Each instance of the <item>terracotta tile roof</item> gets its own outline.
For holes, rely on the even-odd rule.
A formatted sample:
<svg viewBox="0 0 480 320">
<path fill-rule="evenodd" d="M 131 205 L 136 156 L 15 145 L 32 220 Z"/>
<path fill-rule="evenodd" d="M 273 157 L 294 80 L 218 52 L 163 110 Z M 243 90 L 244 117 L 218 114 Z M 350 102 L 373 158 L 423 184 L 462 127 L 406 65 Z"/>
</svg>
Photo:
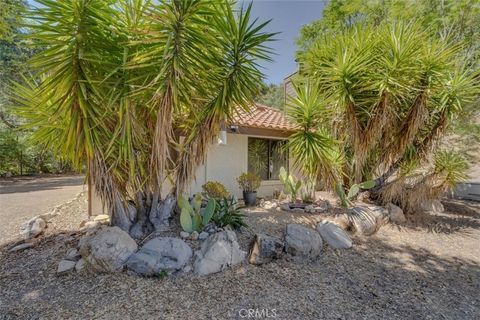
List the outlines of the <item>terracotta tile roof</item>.
<svg viewBox="0 0 480 320">
<path fill-rule="evenodd" d="M 249 112 L 245 112 L 245 111 L 239 108 L 232 118 L 231 124 L 246 127 L 278 130 L 285 131 L 294 131 L 295 127 L 289 122 L 287 120 L 283 112 L 283 111 L 260 104 L 256 103 L 255 105 L 250 108 Z"/>
</svg>

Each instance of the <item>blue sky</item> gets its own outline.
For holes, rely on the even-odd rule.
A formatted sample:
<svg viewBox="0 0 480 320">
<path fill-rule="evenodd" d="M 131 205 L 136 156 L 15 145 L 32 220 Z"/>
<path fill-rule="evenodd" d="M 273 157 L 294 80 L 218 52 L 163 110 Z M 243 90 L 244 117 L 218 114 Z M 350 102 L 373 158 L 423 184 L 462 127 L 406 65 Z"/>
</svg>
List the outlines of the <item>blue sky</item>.
<svg viewBox="0 0 480 320">
<path fill-rule="evenodd" d="M 321 0 L 314 1 L 296 0 L 253 0 L 252 17 L 258 17 L 260 21 L 272 20 L 266 28 L 267 32 L 281 32 L 277 37 L 277 41 L 270 43 L 270 46 L 276 54 L 273 58 L 274 62 L 266 62 L 261 64 L 264 68 L 267 83 L 281 83 L 286 76 L 296 71 L 295 54 L 296 49 L 295 44 L 295 40 L 298 36 L 302 26 L 314 20 L 321 18 L 322 12 L 327 1 Z M 248 4 L 251 1 L 243 1 Z"/>
<path fill-rule="evenodd" d="M 273 19 L 265 30 L 268 32 L 281 32 L 276 36 L 277 41 L 269 43 L 275 54 L 272 62 L 262 62 L 263 70 L 265 74 L 267 83 L 282 83 L 283 79 L 290 74 L 296 71 L 295 54 L 295 40 L 298 36 L 302 26 L 320 18 L 324 7 L 328 1 L 326 0 L 253 0 L 252 15 L 253 18 L 258 17 L 261 22 Z M 248 4 L 250 1 L 239 0 L 239 4 Z M 31 4 L 35 4 L 35 0 L 27 0 Z"/>
</svg>

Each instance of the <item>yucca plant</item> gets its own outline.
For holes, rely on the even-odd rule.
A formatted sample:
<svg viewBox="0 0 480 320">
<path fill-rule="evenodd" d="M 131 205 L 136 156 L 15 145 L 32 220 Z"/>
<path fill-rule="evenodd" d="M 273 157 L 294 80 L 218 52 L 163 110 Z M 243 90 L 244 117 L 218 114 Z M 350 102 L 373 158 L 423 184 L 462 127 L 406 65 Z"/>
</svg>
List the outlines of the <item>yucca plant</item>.
<svg viewBox="0 0 480 320">
<path fill-rule="evenodd" d="M 28 15 L 31 38 L 44 50 L 31 61 L 35 78 L 31 86 L 17 85 L 16 99 L 24 115 L 28 115 L 29 125 L 39 129 L 35 133 L 37 141 L 50 147 L 58 154 L 69 158 L 78 169 L 86 167 L 89 180 L 111 214 L 113 223 L 141 238 L 157 227 L 155 222 L 169 216 L 175 203 L 174 197 L 181 194 L 192 180 L 197 167 L 204 159 L 207 148 L 216 136 L 222 121 L 231 117 L 237 108 L 248 109 L 262 81 L 262 74 L 258 67 L 258 60 L 268 59 L 269 49 L 264 45 L 274 35 L 261 31 L 266 24 L 251 20 L 251 6 L 237 11 L 231 1 L 180 0 L 176 1 L 118 0 L 96 1 L 90 0 L 55 1 L 38 0 L 39 7 L 31 9 Z M 132 215 L 130 203 L 136 204 Z"/>
<path fill-rule="evenodd" d="M 458 183 L 466 180 L 468 176 L 466 174 L 468 167 L 466 160 L 460 155 L 454 151 L 439 150 L 434 154 L 433 161 L 428 166 L 424 166 L 420 168 L 413 166 L 408 167 L 404 166 L 398 176 L 391 182 L 387 184 L 380 196 L 381 202 L 385 204 L 391 202 L 401 205 L 407 213 L 411 213 L 419 212 L 423 204 L 427 201 L 437 199 L 442 195 L 453 190 Z"/>
<path fill-rule="evenodd" d="M 306 159 L 307 150 L 328 150 L 324 139 L 314 139 L 314 134 L 320 127 L 339 143 L 335 151 L 344 162 L 340 167 L 343 174 L 337 175 L 337 180 L 347 187 L 368 179 L 375 179 L 375 193 L 393 192 L 396 188 L 387 188 L 399 175 L 405 162 L 428 167 L 428 160 L 436 144 L 444 133 L 451 119 L 458 115 L 464 106 L 474 100 L 479 92 L 478 71 L 469 69 L 456 59 L 459 45 L 436 39 L 416 24 L 401 22 L 381 24 L 377 26 L 354 26 L 338 33 L 335 37 L 321 36 L 305 51 L 298 56 L 300 67 L 297 82 L 309 83 L 315 87 L 316 100 L 306 100 L 300 89 L 298 101 L 321 101 L 322 109 L 328 112 L 313 117 L 314 126 L 302 131 L 312 146 L 298 146 L 297 154 Z M 308 114 L 311 107 L 305 103 L 297 103 L 300 108 L 292 114 Z"/>
<path fill-rule="evenodd" d="M 327 106 L 320 92 L 315 84 L 309 81 L 303 82 L 301 81 L 294 86 L 295 95 L 289 98 L 287 102 L 287 118 L 298 128 L 296 132 L 291 135 L 286 146 L 293 157 L 293 164 L 311 183 L 316 182 L 318 178 L 328 187 L 333 187 L 341 177 L 341 172 L 342 160 L 338 149 L 338 145 L 332 134 L 328 132 L 327 127 L 332 114 L 331 108 Z"/>
</svg>

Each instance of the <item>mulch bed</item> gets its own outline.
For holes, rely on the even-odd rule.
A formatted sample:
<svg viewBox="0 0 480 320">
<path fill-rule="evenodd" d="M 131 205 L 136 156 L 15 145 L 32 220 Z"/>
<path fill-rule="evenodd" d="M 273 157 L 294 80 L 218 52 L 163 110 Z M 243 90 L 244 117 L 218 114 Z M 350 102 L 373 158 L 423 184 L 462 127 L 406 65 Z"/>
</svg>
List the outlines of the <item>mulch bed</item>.
<svg viewBox="0 0 480 320">
<path fill-rule="evenodd" d="M 278 319 L 478 319 L 480 314 L 480 204 L 452 200 L 444 204 L 449 211 L 440 215 L 430 215 L 401 226 L 392 225 L 384 226 L 376 235 L 369 237 L 353 236 L 354 245 L 353 249 L 341 251 L 325 247 L 323 255 L 316 261 L 299 263 L 284 259 L 258 267 L 246 264 L 223 273 L 199 278 L 190 274 L 182 277 L 142 278 L 125 273 L 113 274 L 71 273 L 61 276 L 56 276 L 56 266 L 69 248 L 75 246 L 79 238 L 78 226 L 85 217 L 85 200 L 81 197 L 62 210 L 63 214 L 53 220 L 45 234 L 33 248 L 20 252 L 8 253 L 11 243 L 0 247 L 0 319 L 245 319 L 249 309 L 257 310 L 257 315 Z M 246 213 L 251 228 L 238 233 L 239 243 L 246 251 L 255 231 L 281 236 L 287 223 L 297 223 L 312 226 L 323 218 L 322 214 L 301 214 L 272 210 L 248 209 Z"/>
</svg>

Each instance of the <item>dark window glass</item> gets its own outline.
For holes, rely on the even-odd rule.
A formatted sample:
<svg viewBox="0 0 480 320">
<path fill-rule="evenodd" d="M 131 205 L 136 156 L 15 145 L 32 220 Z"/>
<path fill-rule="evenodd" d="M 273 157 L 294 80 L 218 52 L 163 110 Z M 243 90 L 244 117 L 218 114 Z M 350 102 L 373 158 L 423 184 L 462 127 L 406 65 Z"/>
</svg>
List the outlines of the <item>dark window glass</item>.
<svg viewBox="0 0 480 320">
<path fill-rule="evenodd" d="M 278 180 L 279 170 L 282 166 L 288 169 L 288 153 L 285 149 L 285 141 L 256 138 L 248 138 L 248 171 L 256 174 L 261 177 L 262 180 Z"/>
</svg>

